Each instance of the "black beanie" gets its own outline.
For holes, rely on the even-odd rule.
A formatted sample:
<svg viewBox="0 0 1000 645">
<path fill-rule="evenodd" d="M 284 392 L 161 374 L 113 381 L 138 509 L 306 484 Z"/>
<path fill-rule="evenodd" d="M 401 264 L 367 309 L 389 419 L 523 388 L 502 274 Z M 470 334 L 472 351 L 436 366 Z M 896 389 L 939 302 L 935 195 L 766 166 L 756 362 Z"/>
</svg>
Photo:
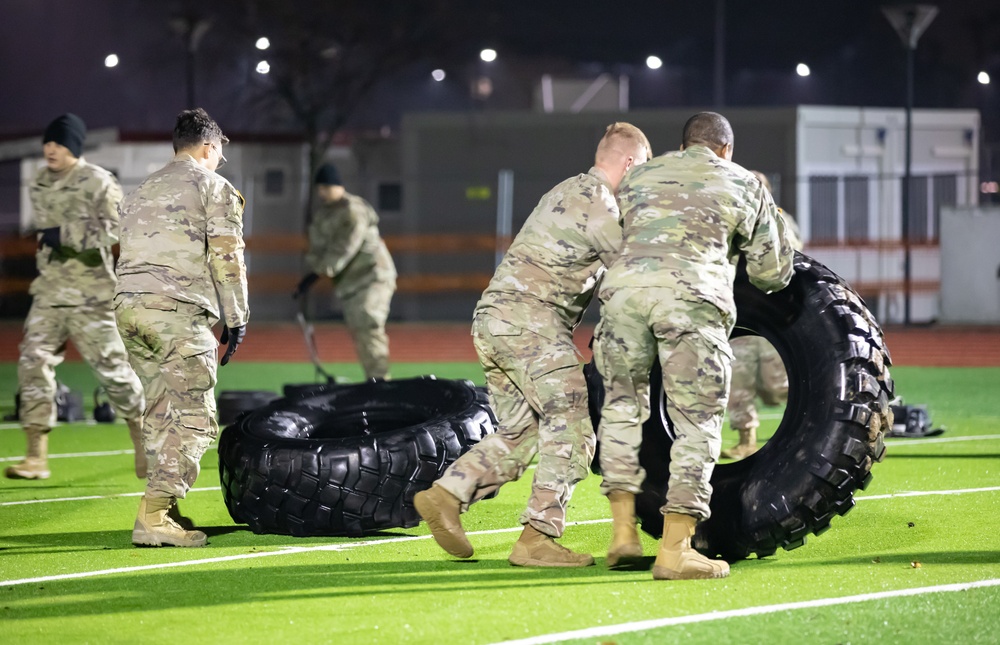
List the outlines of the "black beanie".
<svg viewBox="0 0 1000 645">
<path fill-rule="evenodd" d="M 315 181 L 316 184 L 324 185 L 343 186 L 340 175 L 340 174 L 336 167 L 333 164 L 327 163 L 320 166 L 316 174 Z"/>
<path fill-rule="evenodd" d="M 86 134 L 86 127 L 84 121 L 74 114 L 68 113 L 53 120 L 47 127 L 43 136 L 43 144 L 51 141 L 64 146 L 77 158 L 81 157 L 83 150 L 83 144 Z"/>
</svg>

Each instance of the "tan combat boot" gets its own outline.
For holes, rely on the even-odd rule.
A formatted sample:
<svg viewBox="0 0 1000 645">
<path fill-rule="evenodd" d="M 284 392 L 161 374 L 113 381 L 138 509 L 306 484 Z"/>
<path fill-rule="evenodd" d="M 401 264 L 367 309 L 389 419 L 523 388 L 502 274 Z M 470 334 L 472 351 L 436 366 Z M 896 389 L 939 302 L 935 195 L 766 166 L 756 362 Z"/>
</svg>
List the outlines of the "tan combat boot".
<svg viewBox="0 0 1000 645">
<path fill-rule="evenodd" d="M 27 442 L 25 459 L 18 463 L 5 469 L 4 473 L 7 478 L 16 479 L 49 479 L 50 473 L 47 462 L 48 438 L 49 428 L 40 426 L 25 426 L 24 431 L 26 435 Z"/>
<path fill-rule="evenodd" d="M 207 535 L 200 531 L 186 531 L 169 516 L 170 507 L 177 501 L 171 497 L 155 497 L 151 498 L 144 495 L 140 504 L 132 535 L 132 543 L 137 546 L 160 546 L 169 545 L 183 547 L 201 547 L 207 543 Z"/>
<path fill-rule="evenodd" d="M 460 519 L 461 507 L 461 501 L 442 487 L 435 484 L 428 490 L 418 492 L 414 497 L 414 504 L 417 511 L 427 524 L 435 540 L 441 548 L 453 556 L 461 558 L 470 558 L 473 554 L 473 547 L 467 538 Z"/>
<path fill-rule="evenodd" d="M 595 560 L 588 554 L 578 554 L 557 543 L 554 538 L 540 532 L 526 524 L 521 535 L 513 548 L 508 560 L 513 566 L 544 567 L 581 567 L 593 565 Z"/>
<path fill-rule="evenodd" d="M 127 419 L 126 421 L 129 431 L 129 435 L 134 447 L 134 467 L 137 478 L 146 479 L 148 472 L 148 463 L 144 447 L 142 441 L 142 430 L 143 422 L 141 418 Z"/>
<path fill-rule="evenodd" d="M 749 456 L 757 452 L 758 448 L 756 438 L 756 428 L 739 429 L 739 441 L 737 445 L 730 449 L 721 451 L 720 456 L 724 458 L 738 460 Z"/>
<path fill-rule="evenodd" d="M 684 514 L 671 513 L 665 515 L 663 533 L 658 554 L 653 567 L 653 579 L 677 580 L 723 578 L 729 575 L 730 568 L 727 562 L 720 560 L 712 560 L 702 555 L 691 547 L 691 538 L 695 533 L 696 517 Z"/>
<path fill-rule="evenodd" d="M 643 554 L 641 544 L 636 526 L 635 507 L 635 495 L 626 491 L 615 490 L 608 494 L 612 515 L 613 540 L 607 555 L 606 561 L 608 568 L 636 566 L 641 561 Z"/>
</svg>

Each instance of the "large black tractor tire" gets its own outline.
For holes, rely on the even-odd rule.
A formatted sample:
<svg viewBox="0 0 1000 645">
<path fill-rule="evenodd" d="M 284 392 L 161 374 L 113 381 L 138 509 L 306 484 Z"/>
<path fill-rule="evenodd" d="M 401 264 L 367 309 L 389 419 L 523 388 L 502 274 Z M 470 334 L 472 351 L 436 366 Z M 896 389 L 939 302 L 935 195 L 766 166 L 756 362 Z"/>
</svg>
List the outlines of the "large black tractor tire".
<svg viewBox="0 0 1000 645">
<path fill-rule="evenodd" d="M 755 333 L 769 340 L 783 359 L 789 379 L 789 393 L 785 413 L 773 437 L 755 454 L 737 462 L 717 465 L 712 476 L 711 518 L 699 525 L 692 544 L 702 553 L 735 561 L 755 553 L 760 558 L 774 553 L 779 546 L 787 550 L 803 545 L 808 534 L 819 534 L 828 529 L 832 518 L 854 508 L 854 492 L 870 483 L 873 462 L 881 461 L 885 455 L 884 433 L 892 427 L 891 401 L 894 387 L 888 369 L 891 361 L 880 327 L 860 297 L 840 277 L 808 256 L 796 253 L 794 278 L 788 288 L 768 296 L 751 285 L 742 266 L 734 286 L 738 315 L 733 337 Z M 674 436 L 665 408 L 659 365 L 651 373 L 651 417 L 644 425 L 640 461 L 647 474 L 642 493 L 636 498 L 636 511 L 644 531 L 657 538 L 662 534 L 662 508 L 669 478 L 670 451 Z M 597 425 L 604 396 L 600 376 L 591 362 L 587 369 L 592 419 Z"/>
<path fill-rule="evenodd" d="M 416 526 L 421 520 L 413 505 L 413 494 L 430 487 L 457 458 L 495 429 L 496 422 L 484 393 L 470 382 L 425 377 L 410 379 L 331 386 L 293 398 L 282 399 L 247 414 L 222 432 L 219 445 L 219 468 L 224 500 L 234 522 L 247 524 L 256 533 L 273 533 L 300 536 L 358 536 L 382 529 Z"/>
</svg>

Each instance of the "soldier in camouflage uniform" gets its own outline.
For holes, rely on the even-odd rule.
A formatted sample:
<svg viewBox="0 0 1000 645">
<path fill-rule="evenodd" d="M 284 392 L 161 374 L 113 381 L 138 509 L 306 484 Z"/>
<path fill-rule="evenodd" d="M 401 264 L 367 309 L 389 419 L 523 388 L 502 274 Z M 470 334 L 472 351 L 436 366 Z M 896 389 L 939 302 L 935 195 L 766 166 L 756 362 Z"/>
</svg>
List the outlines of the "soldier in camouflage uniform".
<svg viewBox="0 0 1000 645">
<path fill-rule="evenodd" d="M 664 507 L 664 532 L 653 570 L 654 579 L 718 578 L 729 574 L 728 564 L 703 557 L 689 545 L 697 521 L 709 517 L 710 477 L 719 455 L 722 421 L 729 387 L 731 352 L 728 341 L 735 317 L 733 284 L 739 251 L 745 252 L 751 283 L 765 291 L 786 287 L 792 276 L 792 249 L 770 195 L 752 174 L 731 161 L 734 135 L 726 118 L 711 112 L 694 115 L 684 127 L 681 151 L 665 154 L 636 169 L 623 181 L 617 198 L 622 212 L 623 240 L 620 256 L 609 268 L 600 291 L 602 314 L 596 333 L 595 362 L 604 379 L 606 396 L 598 431 L 601 447 L 602 491 L 611 498 L 615 537 L 611 550 L 632 559 L 640 544 L 635 530 L 634 495 L 640 491 L 645 474 L 638 461 L 643 422 L 649 417 L 649 374 L 654 361 L 660 360 L 668 412 L 677 435 L 671 450 L 670 479 Z M 621 544 L 618 536 L 630 533 L 630 545 Z M 615 504 L 615 497 L 633 498 L 633 502 Z"/>
<path fill-rule="evenodd" d="M 194 530 L 176 511 L 176 500 L 184 497 L 198 476 L 200 459 L 218 434 L 215 398 L 217 341 L 211 329 L 221 318 L 225 326 L 222 343 L 229 345 L 220 363 L 225 366 L 244 336 L 248 317 L 246 272 L 243 256 L 242 217 L 245 201 L 231 183 L 214 171 L 225 161 L 221 146 L 229 141 L 205 111 L 199 108 L 180 113 L 173 134 L 175 158 L 124 198 L 121 205 L 121 253 L 117 271 L 119 280 L 115 300 L 117 323 L 132 365 L 144 385 L 147 398 L 143 442 L 150 461 L 150 473 L 132 534 L 133 544 L 147 546 L 203 546 L 208 541 L 204 532 Z"/>
<path fill-rule="evenodd" d="M 615 258 L 622 238 L 614 192 L 628 169 L 649 159 L 651 149 L 644 133 L 628 123 L 610 125 L 598 146 L 594 167 L 557 185 L 543 197 L 514 240 L 476 308 L 472 330 L 475 346 L 486 376 L 492 406 L 499 421 L 499 428 L 454 463 L 430 490 L 416 494 L 414 503 L 439 545 L 455 557 L 471 557 L 473 550 L 461 526 L 460 515 L 473 503 L 498 490 L 505 483 L 519 478 L 537 454 L 538 462 L 527 507 L 520 520 L 525 527 L 508 560 L 516 566 L 576 567 L 594 564 L 591 555 L 575 553 L 554 541 L 563 534 L 567 504 L 575 485 L 587 475 L 596 443 L 588 412 L 587 387 L 572 335 L 607 265 Z"/>
<path fill-rule="evenodd" d="M 391 257 L 378 231 L 378 216 L 369 203 L 360 197 L 346 192 L 336 167 L 325 163 L 317 172 L 316 181 L 319 206 L 314 213 L 308 232 L 309 248 L 305 261 L 313 271 L 303 277 L 294 293 L 295 298 L 302 296 L 321 274 L 333 280 L 335 293 L 341 302 L 345 320 L 367 379 L 387 378 L 389 373 L 389 343 L 385 328 L 392 296 L 395 291 L 397 273 Z"/>
<path fill-rule="evenodd" d="M 137 477 L 146 477 L 146 464 L 140 441 L 143 395 L 139 380 L 129 365 L 124 347 L 116 329 L 112 305 L 115 286 L 113 246 L 118 240 L 118 205 L 123 192 L 113 175 L 81 158 L 86 129 L 82 119 L 68 113 L 51 122 L 42 138 L 46 165 L 37 174 L 29 189 L 39 243 L 36 258 L 39 275 L 29 287 L 33 300 L 25 325 L 18 367 L 20 394 L 20 419 L 27 437 L 27 454 L 25 460 L 4 470 L 8 478 L 45 479 L 50 476 L 47 460 L 47 436 L 57 419 L 55 367 L 63 361 L 67 339 L 71 339 L 96 375 L 120 417 L 125 419 L 136 450 L 135 469 Z"/>
<path fill-rule="evenodd" d="M 742 459 L 758 451 L 756 431 L 760 424 L 755 403 L 758 396 L 768 405 L 778 405 L 787 401 L 788 379 L 781 357 L 772 345 L 761 336 L 747 335 L 730 340 L 734 358 L 732 366 L 732 379 L 727 409 L 731 429 L 738 431 L 739 439 L 737 446 L 720 452 L 721 457 L 731 459 Z M 802 244 L 796 222 L 790 214 L 779 208 L 779 213 L 784 221 L 786 232 L 794 250 L 802 250 Z M 751 171 L 762 183 L 770 194 L 771 190 L 770 182 L 764 174 L 757 171 Z"/>
</svg>

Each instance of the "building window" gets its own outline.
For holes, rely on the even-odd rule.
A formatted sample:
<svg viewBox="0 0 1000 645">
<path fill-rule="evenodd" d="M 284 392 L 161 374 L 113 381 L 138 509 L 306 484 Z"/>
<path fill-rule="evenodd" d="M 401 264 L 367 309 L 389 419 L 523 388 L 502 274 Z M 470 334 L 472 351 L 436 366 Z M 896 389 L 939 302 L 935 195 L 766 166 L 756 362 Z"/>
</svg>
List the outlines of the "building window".
<svg viewBox="0 0 1000 645">
<path fill-rule="evenodd" d="M 848 242 L 863 242 L 869 240 L 869 176 L 845 176 L 844 183 L 845 237 Z"/>
<path fill-rule="evenodd" d="M 811 176 L 809 182 L 810 242 L 814 244 L 828 244 L 838 242 L 838 178 L 834 176 Z"/>
<path fill-rule="evenodd" d="M 402 211 L 402 187 L 400 183 L 380 183 L 378 187 L 378 210 L 383 211 Z"/>
<path fill-rule="evenodd" d="M 285 180 L 285 174 L 283 170 L 279 169 L 269 169 L 265 171 L 264 180 L 264 194 L 268 196 L 280 196 L 284 194 Z"/>
</svg>

